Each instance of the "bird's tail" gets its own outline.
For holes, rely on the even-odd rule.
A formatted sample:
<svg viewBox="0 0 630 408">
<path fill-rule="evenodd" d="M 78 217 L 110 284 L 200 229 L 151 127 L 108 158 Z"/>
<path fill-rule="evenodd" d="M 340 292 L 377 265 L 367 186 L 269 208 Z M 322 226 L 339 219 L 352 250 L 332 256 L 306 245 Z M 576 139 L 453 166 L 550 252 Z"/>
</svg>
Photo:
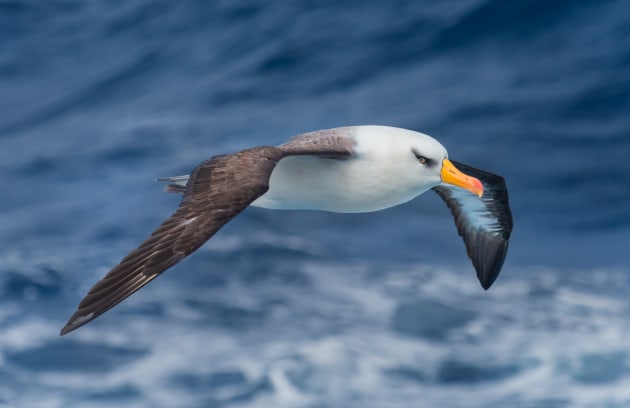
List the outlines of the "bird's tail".
<svg viewBox="0 0 630 408">
<path fill-rule="evenodd" d="M 183 194 L 185 192 L 187 183 L 190 175 L 183 175 L 181 176 L 167 177 L 161 178 L 157 178 L 156 181 L 163 182 L 170 182 L 170 184 L 165 187 L 165 191 L 169 193 Z"/>
</svg>

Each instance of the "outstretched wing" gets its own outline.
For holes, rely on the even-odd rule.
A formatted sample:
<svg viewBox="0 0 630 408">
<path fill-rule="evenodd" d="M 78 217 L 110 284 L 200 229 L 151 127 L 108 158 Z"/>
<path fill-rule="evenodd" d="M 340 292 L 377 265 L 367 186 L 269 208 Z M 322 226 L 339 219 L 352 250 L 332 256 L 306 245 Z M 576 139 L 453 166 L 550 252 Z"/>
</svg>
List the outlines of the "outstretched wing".
<svg viewBox="0 0 630 408">
<path fill-rule="evenodd" d="M 484 186 L 484 195 L 480 198 L 464 189 L 443 185 L 437 186 L 433 188 L 446 203 L 454 217 L 458 232 L 462 236 L 466 246 L 467 253 L 475 268 L 480 282 L 484 289 L 488 289 L 496 279 L 502 267 L 507 251 L 513 224 L 511 212 L 509 207 L 508 196 L 505 180 L 500 176 L 451 160 L 454 165 L 465 174 L 478 178 Z"/>
<path fill-rule="evenodd" d="M 255 149 L 232 155 L 214 157 L 198 166 L 191 174 L 181 205 L 173 215 L 162 223 L 140 246 L 131 252 L 101 280 L 94 285 L 79 305 L 78 309 L 61 331 L 63 335 L 85 324 L 113 307 L 134 293 L 169 268 L 197 249 L 231 219 L 267 190 L 269 175 L 280 155 L 276 152 L 270 156 L 263 154 L 252 154 Z"/>
<path fill-rule="evenodd" d="M 301 135 L 278 147 L 258 147 L 242 151 L 231 155 L 217 156 L 204 162 L 194 169 L 188 180 L 180 206 L 174 214 L 160 225 L 140 246 L 131 252 L 101 280 L 94 285 L 80 303 L 77 310 L 60 332 L 63 335 L 87 323 L 115 306 L 200 247 L 225 224 L 268 190 L 269 179 L 274 167 L 281 158 L 290 155 L 315 155 L 338 158 L 352 155 L 352 139 L 345 139 L 334 131 L 322 131 L 318 135 L 310 134 Z"/>
</svg>

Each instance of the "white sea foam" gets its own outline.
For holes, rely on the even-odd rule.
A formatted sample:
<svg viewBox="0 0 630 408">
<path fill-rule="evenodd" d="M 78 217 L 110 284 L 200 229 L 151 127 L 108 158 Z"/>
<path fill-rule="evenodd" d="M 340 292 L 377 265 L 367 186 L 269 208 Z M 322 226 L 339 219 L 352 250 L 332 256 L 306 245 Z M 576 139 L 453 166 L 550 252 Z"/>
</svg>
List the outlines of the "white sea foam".
<svg viewBox="0 0 630 408">
<path fill-rule="evenodd" d="M 193 406 L 212 401 L 235 407 L 388 406 L 438 406 L 461 407 L 540 406 L 559 400 L 572 407 L 587 408 L 603 402 L 618 408 L 630 401 L 630 355 L 626 335 L 630 330 L 627 297 L 609 294 L 600 285 L 629 285 L 621 271 L 598 271 L 602 275 L 592 287 L 583 284 L 590 271 L 561 272 L 548 269 L 508 270 L 488 293 L 478 287 L 473 274 L 428 265 L 344 264 L 311 260 L 294 264 L 293 269 L 309 278 L 305 287 L 272 279 L 251 283 L 239 275 L 230 275 L 226 285 L 208 288 L 167 283 L 157 285 L 77 332 L 59 339 L 56 325 L 32 316 L 17 321 L 13 313 L 1 314 L 2 371 L 16 374 L 9 388 L 0 386 L 0 397 L 16 406 L 54 407 L 105 406 L 112 401 L 97 396 L 128 389 L 129 395 L 120 397 L 130 407 Z M 101 371 L 81 370 L 82 362 L 60 363 L 61 369 L 23 357 L 28 352 L 40 353 L 52 344 L 65 358 L 73 359 L 72 350 L 59 349 L 63 343 L 102 346 L 119 364 Z M 413 325 L 430 317 L 422 314 L 427 311 L 448 315 L 458 321 L 430 320 L 436 327 Z M 134 313 L 157 302 L 163 306 L 161 314 Z M 2 311 L 15 308 L 16 301 L 2 300 Z M 395 318 L 411 314 L 412 320 L 397 324 Z M 35 386 L 40 395 L 18 391 Z M 117 350 L 138 349 L 138 353 L 126 351 L 116 358 Z"/>
</svg>

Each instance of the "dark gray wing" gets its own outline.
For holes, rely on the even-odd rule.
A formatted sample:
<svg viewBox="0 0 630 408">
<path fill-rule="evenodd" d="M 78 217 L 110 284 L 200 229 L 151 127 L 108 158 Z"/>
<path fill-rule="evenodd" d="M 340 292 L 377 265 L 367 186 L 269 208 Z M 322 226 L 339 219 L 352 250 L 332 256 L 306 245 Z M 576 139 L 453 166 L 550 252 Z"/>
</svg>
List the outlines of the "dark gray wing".
<svg viewBox="0 0 630 408">
<path fill-rule="evenodd" d="M 287 155 L 317 155 L 337 159 L 342 159 L 350 157 L 353 154 L 355 142 L 352 136 L 354 132 L 354 127 L 340 127 L 338 128 L 328 129 L 311 132 L 298 135 L 278 147 Z"/>
<path fill-rule="evenodd" d="M 140 246 L 131 252 L 101 280 L 94 285 L 80 303 L 77 310 L 60 332 L 63 335 L 89 322 L 118 304 L 197 249 L 209 239 L 225 224 L 268 190 L 269 179 L 274 167 L 283 156 L 295 154 L 307 154 L 337 157 L 349 156 L 352 152 L 337 143 L 290 143 L 277 147 L 258 147 L 242 151 L 231 155 L 217 156 L 204 162 L 193 170 L 188 181 L 181 204 L 177 211 L 160 225 Z"/>
<path fill-rule="evenodd" d="M 181 204 L 177 211 L 160 225 L 140 246 L 131 252 L 101 280 L 94 285 L 79 305 L 78 309 L 61 331 L 63 335 L 87 323 L 116 305 L 151 281 L 164 271 L 178 262 L 197 249 L 231 219 L 267 190 L 269 175 L 281 155 L 273 148 L 260 148 L 231 155 L 215 157 L 201 164 L 192 172 Z"/>
<path fill-rule="evenodd" d="M 464 189 L 442 185 L 433 188 L 447 204 L 454 217 L 458 232 L 462 236 L 465 243 L 468 255 L 476 270 L 479 281 L 484 289 L 488 289 L 496 279 L 502 267 L 508 248 L 509 240 L 513 225 L 505 180 L 500 176 L 451 160 L 455 167 L 464 173 L 479 179 L 484 186 L 484 195 L 480 198 Z"/>
</svg>

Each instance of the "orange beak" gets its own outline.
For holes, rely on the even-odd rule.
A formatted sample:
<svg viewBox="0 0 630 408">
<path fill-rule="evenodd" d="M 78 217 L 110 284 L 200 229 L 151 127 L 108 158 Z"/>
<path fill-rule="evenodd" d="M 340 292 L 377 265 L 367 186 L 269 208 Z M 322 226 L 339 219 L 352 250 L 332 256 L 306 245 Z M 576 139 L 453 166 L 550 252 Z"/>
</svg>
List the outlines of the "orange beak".
<svg viewBox="0 0 630 408">
<path fill-rule="evenodd" d="M 442 165 L 441 176 L 442 182 L 466 189 L 481 198 L 483 194 L 483 185 L 478 179 L 467 175 L 463 173 L 454 166 L 451 161 L 445 158 Z"/>
</svg>

